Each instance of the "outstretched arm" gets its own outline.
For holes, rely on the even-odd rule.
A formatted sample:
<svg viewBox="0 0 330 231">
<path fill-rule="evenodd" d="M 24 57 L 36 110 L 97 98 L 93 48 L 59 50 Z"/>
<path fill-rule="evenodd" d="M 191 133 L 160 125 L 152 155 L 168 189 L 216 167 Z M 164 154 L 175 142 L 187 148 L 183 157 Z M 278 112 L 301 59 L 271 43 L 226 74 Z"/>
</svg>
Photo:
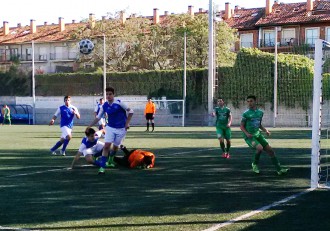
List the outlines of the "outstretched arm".
<svg viewBox="0 0 330 231">
<path fill-rule="evenodd" d="M 81 153 L 78 151 L 73 160 L 71 165 L 71 169 L 73 169 L 75 164 L 79 159 L 82 154 L 83 153 Z"/>
</svg>

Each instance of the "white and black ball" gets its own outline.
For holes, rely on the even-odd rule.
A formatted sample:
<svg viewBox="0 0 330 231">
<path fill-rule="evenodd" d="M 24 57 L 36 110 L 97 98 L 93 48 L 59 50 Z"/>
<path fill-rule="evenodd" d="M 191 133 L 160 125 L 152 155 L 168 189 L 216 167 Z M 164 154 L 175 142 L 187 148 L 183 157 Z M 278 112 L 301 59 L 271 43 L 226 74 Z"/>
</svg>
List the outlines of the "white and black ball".
<svg viewBox="0 0 330 231">
<path fill-rule="evenodd" d="M 79 49 L 80 53 L 85 54 L 83 55 L 87 55 L 89 54 L 93 51 L 94 47 L 94 45 L 92 41 L 88 39 L 84 39 L 79 42 Z"/>
</svg>

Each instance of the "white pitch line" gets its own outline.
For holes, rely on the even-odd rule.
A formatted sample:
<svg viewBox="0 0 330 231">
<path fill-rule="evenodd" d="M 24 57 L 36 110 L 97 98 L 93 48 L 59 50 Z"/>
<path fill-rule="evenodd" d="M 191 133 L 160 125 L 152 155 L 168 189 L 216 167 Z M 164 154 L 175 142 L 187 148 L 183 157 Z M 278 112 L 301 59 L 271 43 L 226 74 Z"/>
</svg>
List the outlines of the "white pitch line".
<svg viewBox="0 0 330 231">
<path fill-rule="evenodd" d="M 32 172 L 28 173 L 17 174 L 6 176 L 7 178 L 21 176 L 25 176 L 38 174 L 50 172 L 53 172 L 65 170 L 71 170 L 71 168 L 67 167 L 66 168 L 52 169 L 41 171 Z M 82 167 L 92 166 L 94 165 L 82 165 Z"/>
<path fill-rule="evenodd" d="M 237 222 L 248 218 L 257 214 L 265 211 L 271 209 L 269 208 L 275 207 L 281 204 L 283 204 L 291 200 L 310 192 L 314 190 L 315 189 L 309 188 L 304 191 L 285 198 L 281 200 L 255 210 L 240 216 L 225 222 L 217 224 L 209 228 L 202 230 L 205 231 L 215 231 L 219 229 Z"/>
<path fill-rule="evenodd" d="M 30 229 L 26 229 L 11 227 L 6 227 L 0 226 L 0 230 L 10 230 L 25 231 L 30 231 Z"/>
</svg>

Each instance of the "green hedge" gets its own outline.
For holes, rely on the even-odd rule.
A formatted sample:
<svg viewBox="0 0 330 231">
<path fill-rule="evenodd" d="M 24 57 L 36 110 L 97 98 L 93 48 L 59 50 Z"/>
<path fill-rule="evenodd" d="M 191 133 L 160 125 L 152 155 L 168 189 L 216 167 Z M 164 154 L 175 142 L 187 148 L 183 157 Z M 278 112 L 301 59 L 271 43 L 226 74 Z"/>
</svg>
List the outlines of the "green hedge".
<svg viewBox="0 0 330 231">
<path fill-rule="evenodd" d="M 266 53 L 256 49 L 243 49 L 238 54 L 234 67 L 220 68 L 219 71 L 221 78 L 218 94 L 230 101 L 235 105 L 244 100 L 246 96 L 252 94 L 257 96 L 260 104 L 262 105 L 268 102 L 273 103 L 274 87 L 274 54 Z M 305 109 L 307 109 L 312 96 L 313 62 L 314 61 L 302 55 L 278 54 L 278 103 L 290 107 L 300 106 Z"/>
<path fill-rule="evenodd" d="M 218 87 L 215 96 L 222 96 L 226 101 L 231 102 L 236 106 L 243 102 L 246 96 L 252 94 L 257 96 L 261 105 L 273 102 L 274 84 L 274 54 L 267 53 L 256 49 L 242 49 L 237 55 L 236 61 L 234 67 L 221 67 L 218 69 L 219 77 Z M 146 95 L 154 97 L 160 97 L 166 95 L 168 99 L 182 99 L 183 79 L 183 70 L 173 70 L 169 71 L 154 71 L 114 73 L 107 73 L 107 85 L 113 86 L 116 90 L 116 95 Z M 312 98 L 313 60 L 301 55 L 278 54 L 278 104 L 293 107 L 297 106 L 307 109 Z M 84 95 L 103 95 L 103 78 L 102 74 L 96 73 L 60 73 L 54 74 L 40 75 L 36 76 L 36 96 L 45 96 Z M 194 69 L 187 71 L 187 98 L 188 108 L 194 108 L 202 105 L 207 106 L 207 77 L 208 73 L 207 69 Z M 26 81 L 17 82 L 17 77 L 10 79 L 7 74 L 2 74 L 0 79 L 2 88 L 1 95 L 9 95 L 30 92 L 30 88 L 26 89 Z M 325 99 L 330 99 L 330 74 L 325 74 L 323 92 Z M 25 86 L 25 90 L 21 90 L 22 86 Z"/>
</svg>

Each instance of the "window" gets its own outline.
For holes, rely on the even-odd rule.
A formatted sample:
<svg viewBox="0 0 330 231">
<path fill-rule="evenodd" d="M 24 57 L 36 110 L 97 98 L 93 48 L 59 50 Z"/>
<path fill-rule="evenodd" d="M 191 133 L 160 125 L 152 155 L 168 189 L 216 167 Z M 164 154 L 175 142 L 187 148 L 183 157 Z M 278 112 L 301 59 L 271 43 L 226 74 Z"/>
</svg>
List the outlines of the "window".
<svg viewBox="0 0 330 231">
<path fill-rule="evenodd" d="M 39 50 L 39 60 L 42 61 L 46 61 L 47 59 L 47 48 L 45 47 L 40 47 Z"/>
<path fill-rule="evenodd" d="M 293 45 L 295 41 L 295 29 L 291 28 L 293 29 L 282 29 L 282 35 L 281 44 L 284 45 Z"/>
<path fill-rule="evenodd" d="M 306 28 L 305 33 L 305 40 L 306 44 L 308 44 L 314 46 L 315 44 L 316 39 L 319 39 L 319 28 Z"/>
<path fill-rule="evenodd" d="M 32 60 L 32 48 L 26 48 L 26 60 Z"/>
<path fill-rule="evenodd" d="M 249 48 L 253 47 L 253 34 L 251 33 L 247 34 L 241 34 L 240 37 L 240 48 Z"/>
<path fill-rule="evenodd" d="M 275 34 L 274 30 L 265 30 L 263 33 L 263 46 L 269 47 L 270 46 L 274 46 L 275 44 Z"/>
<path fill-rule="evenodd" d="M 325 40 L 329 42 L 330 42 L 330 27 L 327 27 L 326 30 L 326 34 L 325 37 L 326 35 Z"/>
<path fill-rule="evenodd" d="M 55 55 L 54 59 L 57 60 L 63 60 L 64 58 L 64 47 L 58 46 L 59 47 L 55 47 Z"/>
</svg>

